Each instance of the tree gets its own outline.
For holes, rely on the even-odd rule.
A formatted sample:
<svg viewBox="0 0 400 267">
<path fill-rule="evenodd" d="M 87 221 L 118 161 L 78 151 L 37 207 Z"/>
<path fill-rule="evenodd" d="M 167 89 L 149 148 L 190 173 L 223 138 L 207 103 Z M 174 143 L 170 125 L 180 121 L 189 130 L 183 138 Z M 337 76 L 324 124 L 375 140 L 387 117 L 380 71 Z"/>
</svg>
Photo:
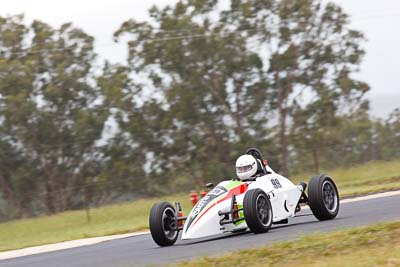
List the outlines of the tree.
<svg viewBox="0 0 400 267">
<path fill-rule="evenodd" d="M 379 121 L 375 122 L 375 131 L 377 148 L 376 149 L 377 153 L 379 153 L 379 159 L 383 160 L 387 160 L 400 157 L 400 152 L 398 148 L 400 145 L 400 109 L 398 108 L 393 111 L 385 121 Z"/>
<path fill-rule="evenodd" d="M 0 114 L 2 123 L 0 127 L 1 161 L 1 165 L 0 184 L 2 196 L 6 201 L 7 208 L 4 215 L 6 218 L 10 218 L 23 215 L 23 206 L 28 206 L 32 199 L 25 194 L 27 189 L 32 192 L 36 187 L 30 176 L 26 175 L 25 171 L 34 172 L 32 162 L 19 152 L 20 145 L 19 140 L 10 132 L 17 129 L 13 122 L 21 119 L 20 114 L 24 113 L 26 114 L 32 111 L 32 107 L 28 105 L 23 105 L 23 100 L 26 96 L 26 92 L 29 92 L 30 86 L 34 80 L 34 76 L 31 71 L 33 65 L 32 62 L 24 58 L 24 42 L 29 29 L 22 22 L 24 16 L 16 16 L 12 17 L 0 18 L 0 91 L 1 97 Z"/>
<path fill-rule="evenodd" d="M 136 97 L 137 87 L 133 81 L 129 76 L 129 69 L 121 65 L 112 65 L 106 62 L 101 75 L 97 79 L 97 83 L 104 96 L 104 100 L 103 107 L 111 111 L 108 120 L 113 122 L 111 127 L 113 128 L 115 133 L 110 135 L 102 151 L 104 155 L 104 168 L 100 177 L 102 190 L 110 191 L 104 196 L 111 196 L 129 192 L 135 195 L 152 192 L 147 188 L 150 184 L 147 175 L 143 166 L 146 165 L 146 148 L 142 145 L 152 137 L 147 136 L 146 125 L 141 121 L 143 109 L 135 105 L 132 98 Z"/>
<path fill-rule="evenodd" d="M 95 57 L 93 50 L 93 38 L 70 24 L 64 24 L 58 29 L 53 29 L 48 25 L 39 21 L 34 21 L 30 27 L 24 25 L 22 16 L 17 16 L 2 19 L 1 36 L 3 56 L 0 68 L 0 73 L 3 77 L 0 84 L 0 93 L 3 99 L 1 114 L 4 139 L 8 141 L 16 151 L 26 159 L 27 165 L 31 164 L 31 172 L 26 168 L 25 176 L 34 176 L 36 180 L 29 191 L 39 198 L 44 194 L 44 203 L 49 214 L 73 207 L 74 195 L 80 190 L 77 186 L 84 177 L 80 175 L 87 162 L 95 160 L 96 142 L 101 137 L 104 121 L 107 115 L 107 110 L 98 107 L 100 93 L 93 84 L 92 69 Z"/>
<path fill-rule="evenodd" d="M 352 74 L 357 71 L 364 52 L 360 46 L 363 39 L 363 34 L 350 28 L 348 17 L 339 6 L 331 3 L 324 4 L 320 1 L 308 0 L 298 0 L 270 1 L 251 0 L 247 1 L 231 1 L 231 10 L 226 11 L 224 19 L 227 23 L 235 25 L 238 31 L 246 31 L 257 40 L 257 49 L 266 48 L 267 54 L 264 58 L 266 69 L 265 79 L 271 82 L 272 97 L 268 100 L 277 113 L 282 172 L 288 175 L 288 130 L 296 112 L 309 109 L 314 113 L 324 113 L 328 107 L 334 106 L 329 112 L 339 113 L 352 112 L 360 105 L 363 96 L 369 89 L 368 85 L 353 78 Z M 313 123 L 311 115 L 309 120 L 304 123 Z M 314 141 L 319 137 L 313 137 Z"/>
<path fill-rule="evenodd" d="M 197 185 L 203 185 L 206 177 L 231 176 L 233 169 L 232 157 L 243 151 L 248 146 L 261 143 L 265 138 L 266 134 L 264 125 L 267 120 L 264 116 L 266 107 L 262 104 L 266 99 L 266 81 L 261 77 L 262 63 L 258 55 L 247 48 L 246 38 L 218 23 L 214 23 L 191 8 L 192 1 L 179 2 L 174 6 L 160 10 L 154 7 L 150 12 L 154 23 L 126 21 L 115 34 L 116 38 L 129 38 L 129 65 L 134 75 L 147 78 L 146 83 L 140 85 L 142 95 L 153 95 L 141 104 L 140 115 L 131 116 L 129 121 L 120 120 L 121 129 L 142 145 L 142 150 L 146 151 L 148 156 L 154 157 L 153 175 L 161 170 L 164 174 L 173 171 L 169 176 L 183 175 L 192 177 Z M 138 104 L 130 100 L 133 104 L 125 110 L 129 115 Z M 138 96 L 127 92 L 131 99 Z M 136 132 L 137 128 L 144 130 Z"/>
</svg>

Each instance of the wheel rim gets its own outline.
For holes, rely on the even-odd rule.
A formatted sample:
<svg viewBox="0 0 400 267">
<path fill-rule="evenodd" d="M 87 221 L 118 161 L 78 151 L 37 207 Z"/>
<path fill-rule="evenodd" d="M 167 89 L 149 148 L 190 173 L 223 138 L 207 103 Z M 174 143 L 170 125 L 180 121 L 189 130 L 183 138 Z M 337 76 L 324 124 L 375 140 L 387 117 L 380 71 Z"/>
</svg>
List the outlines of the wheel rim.
<svg viewBox="0 0 400 267">
<path fill-rule="evenodd" d="M 173 239 L 175 238 L 178 233 L 176 230 L 177 222 L 174 211 L 172 208 L 166 208 L 163 213 L 162 220 L 163 231 L 164 231 L 166 237 L 172 240 Z"/>
<path fill-rule="evenodd" d="M 329 181 L 325 181 L 322 186 L 323 200 L 325 206 L 329 212 L 333 213 L 336 211 L 338 204 L 338 199 L 336 189 L 334 185 Z"/>
<path fill-rule="evenodd" d="M 263 195 L 259 195 L 257 198 L 256 203 L 257 211 L 257 215 L 259 220 L 264 226 L 268 226 L 270 224 L 271 218 L 271 211 L 267 198 Z"/>
</svg>

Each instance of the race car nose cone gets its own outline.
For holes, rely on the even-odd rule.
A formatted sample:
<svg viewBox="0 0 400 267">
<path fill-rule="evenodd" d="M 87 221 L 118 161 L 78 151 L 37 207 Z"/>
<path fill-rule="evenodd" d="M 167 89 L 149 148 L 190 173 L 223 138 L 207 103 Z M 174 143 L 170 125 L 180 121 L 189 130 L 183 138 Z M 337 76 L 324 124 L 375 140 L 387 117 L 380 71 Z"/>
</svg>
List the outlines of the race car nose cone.
<svg viewBox="0 0 400 267">
<path fill-rule="evenodd" d="M 185 224 L 182 235 L 182 239 L 188 239 L 199 238 L 207 236 L 219 234 L 221 233 L 219 221 L 220 221 L 220 216 L 218 215 L 218 211 L 221 207 L 221 205 L 217 205 L 211 208 L 206 212 L 198 217 L 194 218 L 192 222 L 190 222 L 191 218 L 189 217 Z"/>
</svg>

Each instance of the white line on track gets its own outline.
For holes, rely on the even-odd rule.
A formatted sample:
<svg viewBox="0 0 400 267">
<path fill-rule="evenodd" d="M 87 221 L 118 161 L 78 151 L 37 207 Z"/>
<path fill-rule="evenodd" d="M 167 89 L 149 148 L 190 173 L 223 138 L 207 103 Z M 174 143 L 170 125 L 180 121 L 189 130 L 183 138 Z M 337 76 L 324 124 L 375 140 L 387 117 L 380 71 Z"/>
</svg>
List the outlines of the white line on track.
<svg viewBox="0 0 400 267">
<path fill-rule="evenodd" d="M 0 260 L 3 260 L 42 253 L 84 246 L 91 245 L 107 241 L 119 239 L 141 235 L 151 233 L 148 231 L 124 234 L 106 236 L 89 238 L 62 242 L 58 243 L 31 247 L 15 250 L 3 252 L 0 252 Z M 374 194 L 341 200 L 340 203 L 342 204 L 367 200 L 400 195 L 400 190 L 396 191 L 392 191 L 381 193 Z M 303 207 L 303 210 L 309 208 L 307 207 Z"/>
<path fill-rule="evenodd" d="M 400 190 L 396 190 L 398 191 L 391 191 L 379 193 L 363 196 L 356 197 L 352 198 L 348 198 L 340 200 L 340 204 L 344 204 L 349 203 L 362 201 L 380 198 L 388 197 L 393 196 L 400 195 Z M 304 210 L 309 209 L 308 205 L 301 208 Z"/>
<path fill-rule="evenodd" d="M 14 250 L 4 252 L 0 252 L 0 260 L 8 259 L 25 256 L 48 252 L 56 251 L 66 249 L 96 244 L 101 242 L 108 241 L 130 237 L 141 235 L 150 233 L 148 231 L 144 231 L 142 232 L 138 232 L 125 234 L 113 235 L 98 237 L 89 238 L 74 240 L 51 244 L 37 246 Z"/>
</svg>

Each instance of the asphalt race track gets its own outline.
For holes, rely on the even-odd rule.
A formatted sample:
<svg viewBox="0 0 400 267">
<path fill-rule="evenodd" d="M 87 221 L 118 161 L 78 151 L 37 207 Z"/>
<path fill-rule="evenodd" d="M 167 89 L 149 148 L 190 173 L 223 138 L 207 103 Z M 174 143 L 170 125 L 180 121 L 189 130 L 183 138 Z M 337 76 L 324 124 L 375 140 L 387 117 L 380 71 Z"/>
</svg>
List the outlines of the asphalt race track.
<svg viewBox="0 0 400 267">
<path fill-rule="evenodd" d="M 174 247 L 159 248 L 152 240 L 149 234 L 106 242 L 94 245 L 75 248 L 5 260 L 0 261 L 0 267 L 17 266 L 26 266 L 35 267 L 50 266 L 54 267 L 95 266 L 100 267 L 107 266 L 138 266 L 170 264 L 178 261 L 187 260 L 197 256 L 214 255 L 235 250 L 265 245 L 280 240 L 290 240 L 307 233 L 326 232 L 344 228 L 369 224 L 379 222 L 400 220 L 400 195 L 342 204 L 337 218 L 331 221 L 320 222 L 315 219 L 309 210 L 302 211 L 299 217 L 292 218 L 287 225 L 276 226 L 267 233 L 256 235 L 249 232 L 222 236 L 194 241 L 178 241 Z"/>
</svg>

